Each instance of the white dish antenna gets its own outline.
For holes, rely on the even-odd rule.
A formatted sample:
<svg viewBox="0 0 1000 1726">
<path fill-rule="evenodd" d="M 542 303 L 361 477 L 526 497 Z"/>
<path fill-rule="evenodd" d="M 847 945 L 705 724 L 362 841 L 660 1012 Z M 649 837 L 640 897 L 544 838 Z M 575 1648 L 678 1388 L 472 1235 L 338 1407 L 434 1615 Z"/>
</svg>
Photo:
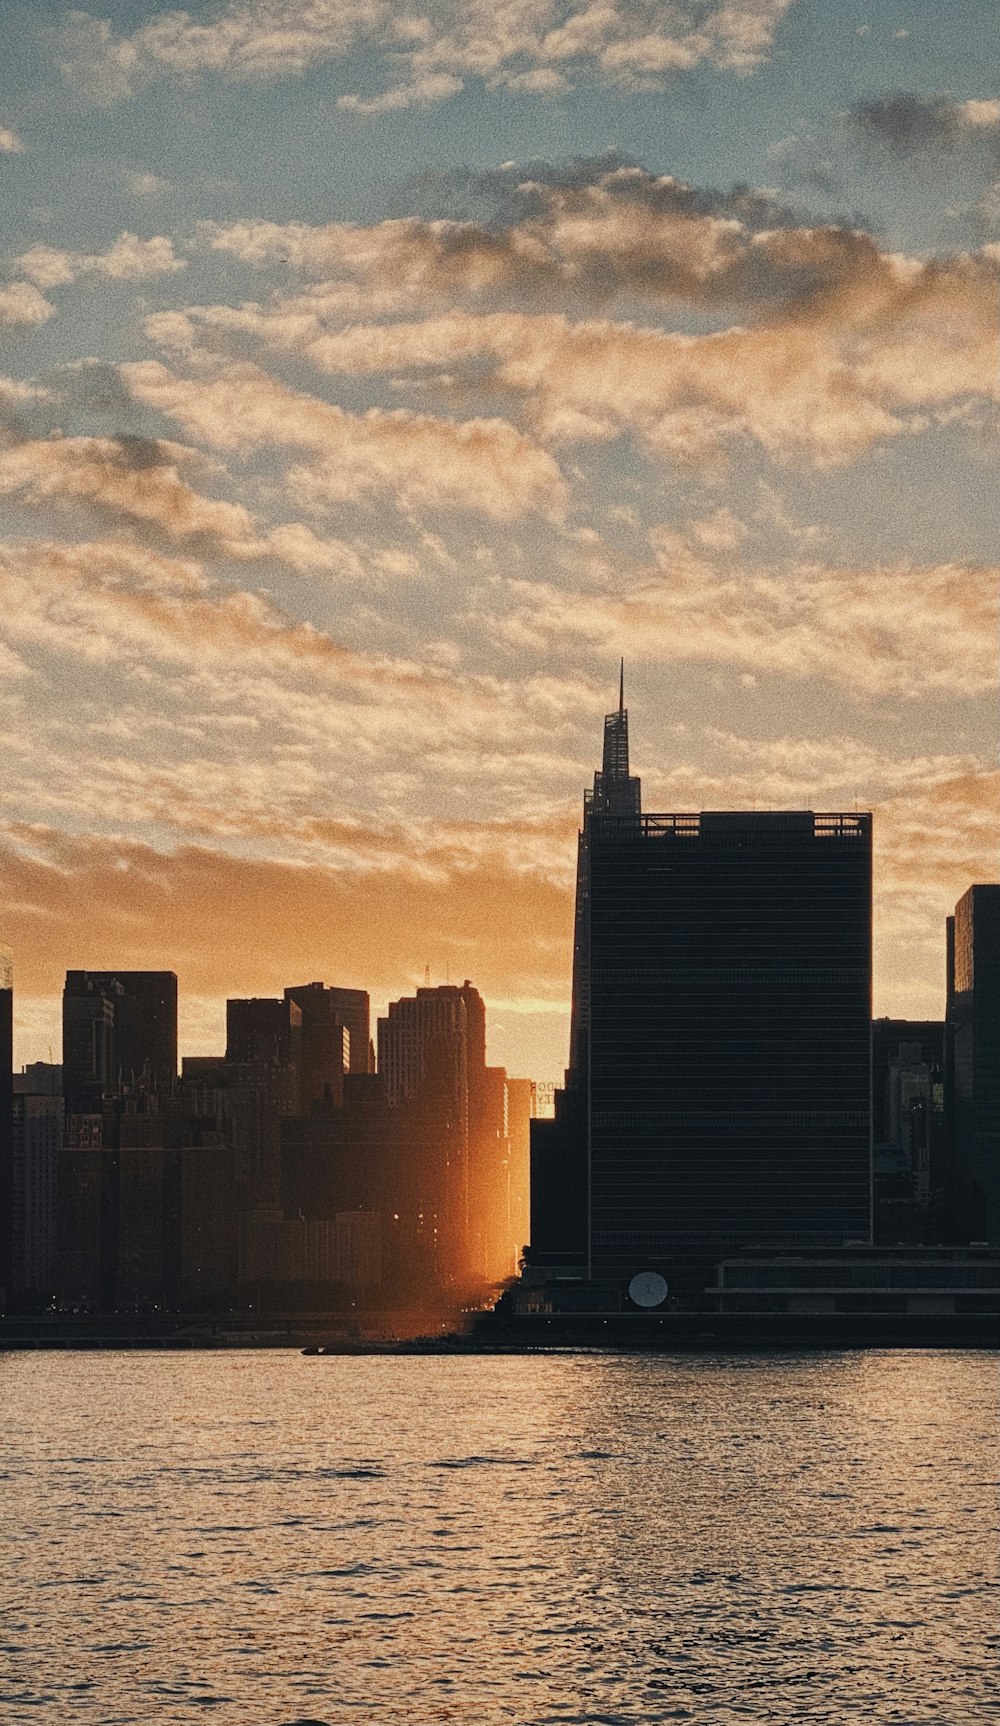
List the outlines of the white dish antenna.
<svg viewBox="0 0 1000 1726">
<path fill-rule="evenodd" d="M 653 1308 L 662 1304 L 668 1293 L 668 1284 L 660 1274 L 654 1271 L 643 1271 L 638 1273 L 631 1279 L 628 1290 L 629 1296 L 633 1303 L 642 1308 Z"/>
</svg>

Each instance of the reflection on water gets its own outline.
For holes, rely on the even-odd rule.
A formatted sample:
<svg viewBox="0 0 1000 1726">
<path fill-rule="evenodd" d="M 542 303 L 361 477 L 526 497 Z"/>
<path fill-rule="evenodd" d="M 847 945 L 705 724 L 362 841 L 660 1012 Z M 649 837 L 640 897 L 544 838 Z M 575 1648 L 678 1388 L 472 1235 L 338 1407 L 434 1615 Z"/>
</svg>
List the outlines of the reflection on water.
<svg viewBox="0 0 1000 1726">
<path fill-rule="evenodd" d="M 976 1726 L 1000 1718 L 994 1687 L 997 1652 L 997 1356 L 925 1353 L 765 1357 L 577 1357 L 325 1358 L 266 1353 L 0 1356 L 4 1428 L 0 1648 L 0 1720 L 102 1726 L 211 1720 L 217 1726 L 286 1726 L 292 1722 L 482 1726 L 685 1721 Z"/>
</svg>

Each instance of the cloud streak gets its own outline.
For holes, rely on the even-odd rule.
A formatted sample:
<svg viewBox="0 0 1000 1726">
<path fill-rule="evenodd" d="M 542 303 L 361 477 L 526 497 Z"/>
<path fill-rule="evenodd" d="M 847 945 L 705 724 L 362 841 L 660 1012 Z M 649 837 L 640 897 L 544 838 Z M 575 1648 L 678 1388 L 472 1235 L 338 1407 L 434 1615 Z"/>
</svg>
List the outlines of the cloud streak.
<svg viewBox="0 0 1000 1726">
<path fill-rule="evenodd" d="M 209 74 L 239 83 L 262 83 L 301 75 L 314 66 L 338 61 L 362 49 L 374 57 L 381 89 L 341 94 L 340 107 L 361 115 L 377 115 L 446 101 L 473 80 L 540 97 L 558 96 L 585 78 L 626 90 L 660 89 L 671 76 L 707 64 L 745 76 L 769 58 L 777 29 L 794 0 L 583 0 L 491 0 L 439 0 L 423 9 L 392 0 L 231 0 L 204 16 L 181 10 L 157 12 L 130 35 L 117 35 L 110 21 L 75 10 L 62 31 L 61 62 L 64 76 L 86 99 L 109 106 L 159 79 L 189 80 Z"/>
<path fill-rule="evenodd" d="M 617 569 L 594 555 L 589 589 L 517 583 L 518 624 L 534 641 L 550 643 L 577 634 L 599 644 L 607 654 L 622 650 L 633 660 L 650 663 L 699 662 L 733 666 L 754 675 L 821 680 L 870 700 L 896 693 L 913 697 L 944 692 L 971 698 L 996 688 L 1000 678 L 997 625 L 1000 614 L 1000 568 L 912 567 L 853 569 L 797 565 L 786 571 L 741 571 L 724 575 L 697 554 L 680 535 L 658 534 L 654 567 Z"/>
<path fill-rule="evenodd" d="M 289 487 L 298 501 L 322 513 L 329 506 L 390 491 L 405 505 L 477 511 L 498 520 L 512 519 L 527 511 L 562 512 L 565 488 L 555 460 L 509 423 L 495 418 L 455 421 L 400 409 L 353 414 L 320 399 L 293 390 L 254 367 L 234 367 L 215 376 L 183 379 L 154 361 L 123 366 L 123 374 L 136 399 L 173 419 L 214 448 L 242 454 L 282 446 L 308 451 L 315 459 L 290 470 Z"/>
<path fill-rule="evenodd" d="M 512 399 L 527 429 L 544 443 L 603 440 L 634 430 L 659 454 L 695 464 L 709 462 L 734 441 L 751 438 L 772 455 L 832 466 L 855 458 L 882 441 L 918 433 L 961 400 L 997 399 L 1000 352 L 996 316 L 1000 269 L 992 251 L 925 260 L 884 252 L 867 232 L 831 226 L 807 227 L 762 196 L 706 194 L 628 166 L 580 165 L 562 181 L 508 178 L 501 190 L 511 219 L 504 224 L 407 218 L 371 226 L 238 223 L 204 230 L 207 243 L 254 269 L 279 263 L 320 279 L 296 291 L 279 290 L 269 302 L 190 308 L 149 318 L 147 333 L 191 362 L 248 350 L 303 357 L 326 376 L 422 380 L 438 397 Z M 669 326 L 691 310 L 716 325 L 700 335 Z M 592 315 L 596 307 L 628 309 L 628 318 Z"/>
</svg>

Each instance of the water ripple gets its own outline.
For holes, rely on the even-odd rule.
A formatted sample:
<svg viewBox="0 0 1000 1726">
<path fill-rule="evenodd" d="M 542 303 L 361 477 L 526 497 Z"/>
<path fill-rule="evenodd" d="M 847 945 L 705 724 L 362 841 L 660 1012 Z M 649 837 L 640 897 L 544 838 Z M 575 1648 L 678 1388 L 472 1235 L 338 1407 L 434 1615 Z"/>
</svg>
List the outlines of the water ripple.
<svg viewBox="0 0 1000 1726">
<path fill-rule="evenodd" d="M 678 1358 L 606 1356 L 348 1358 L 242 1351 L 238 1355 L 34 1354 L 0 1357 L 5 1429 L 0 1724 L 52 1721 L 54 1726 L 327 1726 L 736 1726 L 1000 1726 L 995 1690 L 997 1547 L 997 1357 L 981 1353 Z"/>
</svg>

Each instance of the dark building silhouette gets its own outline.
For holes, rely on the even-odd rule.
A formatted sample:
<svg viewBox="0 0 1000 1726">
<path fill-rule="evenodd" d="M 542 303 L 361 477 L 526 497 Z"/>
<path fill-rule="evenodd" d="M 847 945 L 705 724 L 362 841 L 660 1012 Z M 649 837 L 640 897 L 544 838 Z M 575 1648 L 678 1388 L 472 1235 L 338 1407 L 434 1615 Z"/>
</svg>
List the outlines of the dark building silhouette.
<svg viewBox="0 0 1000 1726">
<path fill-rule="evenodd" d="M 948 1076 L 946 1106 L 952 1139 L 954 1180 L 958 1206 L 965 1219 L 966 1236 L 1000 1245 L 1000 884 L 973 885 L 959 901 L 953 918 L 948 920 L 947 1033 Z"/>
<path fill-rule="evenodd" d="M 717 1254 L 751 1243 L 781 1249 L 871 1240 L 871 819 L 867 814 L 792 812 L 642 815 L 639 782 L 628 773 L 628 716 L 622 702 L 605 721 L 604 764 L 586 801 L 579 845 L 570 1069 L 554 1122 L 533 1124 L 531 1262 L 580 1266 L 591 1280 L 621 1285 L 642 1269 L 668 1270 L 679 1257 Z M 579 1235 L 570 1219 L 586 1220 Z"/>
<path fill-rule="evenodd" d="M 325 988 L 321 981 L 284 989 L 284 998 L 295 1003 L 301 1012 L 301 1059 L 300 1106 L 305 1110 L 328 1095 L 337 1104 L 342 1103 L 344 1072 L 360 1070 L 350 1066 L 350 1034 L 343 1017 L 343 1008 L 334 999 L 335 994 L 344 992 Z M 365 996 L 365 1058 L 367 1063 L 367 996 Z"/>
<path fill-rule="evenodd" d="M 387 1016 L 378 1020 L 378 1077 L 383 1081 L 388 1109 L 399 1112 L 399 1139 L 405 1140 L 412 1167 L 409 1178 L 422 1214 L 433 1219 L 442 1252 L 442 1275 L 445 1281 L 461 1280 L 469 1271 L 470 1166 L 469 1149 L 470 1103 L 470 1045 L 479 1046 L 474 1028 L 470 1039 L 468 983 L 464 991 L 454 985 L 418 988 L 414 997 L 405 997 L 389 1004 Z"/>
<path fill-rule="evenodd" d="M 478 991 L 467 978 L 462 984 L 419 988 L 414 996 L 391 1003 L 386 1017 L 378 1021 L 378 1067 L 400 1152 L 397 1186 L 403 1196 L 401 1214 L 417 1218 L 437 1232 L 438 1282 L 463 1282 L 468 1289 L 494 1284 L 514 1274 L 523 1237 L 518 1235 L 518 1201 L 512 1187 L 512 1160 L 524 1154 L 524 1098 L 514 1110 L 515 1128 L 512 1136 L 509 1084 L 505 1070 L 486 1065 L 486 1007 Z"/>
<path fill-rule="evenodd" d="M 103 1101 L 118 1085 L 118 1069 L 115 1041 L 117 1008 L 123 996 L 122 985 L 99 980 L 82 971 L 67 972 L 62 1005 L 63 1027 L 63 1084 L 67 1116 L 100 1113 Z"/>
<path fill-rule="evenodd" d="M 311 983 L 285 989 L 285 997 L 296 1001 L 305 1014 L 308 1005 L 316 1002 L 321 991 L 324 1004 L 322 1011 L 334 1015 L 349 1034 L 349 1070 L 352 1075 L 363 1075 L 375 1072 L 375 1062 L 371 1039 L 369 993 L 361 989 Z"/>
<path fill-rule="evenodd" d="M 874 1020 L 872 1031 L 874 1217 L 875 1241 L 879 1244 L 914 1244 L 942 1238 L 942 1196 L 949 1180 L 949 1154 L 944 1113 L 945 1021 Z"/>
<path fill-rule="evenodd" d="M 0 1310 L 4 1310 L 12 1284 L 14 1247 L 13 1226 L 13 962 L 9 948 L 0 947 Z"/>
<path fill-rule="evenodd" d="M 177 1075 L 177 977 L 172 971 L 72 970 L 67 972 L 63 998 L 63 1051 L 64 1091 L 68 1113 L 89 1112 L 102 1096 L 143 1078 L 152 1085 L 169 1085 Z"/>
<path fill-rule="evenodd" d="M 267 1090 L 279 1114 L 299 1112 L 302 1064 L 302 1014 L 297 1004 L 287 998 L 282 999 L 260 998 L 227 1000 L 227 1044 L 225 1060 L 227 1067 L 244 1067 L 255 1083 Z"/>
<path fill-rule="evenodd" d="M 47 1305 L 56 1291 L 58 1279 L 57 1242 L 58 1169 L 63 1137 L 63 1101 L 60 1089 L 37 1089 L 28 1073 L 14 1075 L 11 1217 L 13 1237 L 10 1291 L 13 1304 L 30 1308 Z M 40 1080 L 44 1084 L 48 1075 L 59 1075 L 59 1067 L 49 1067 Z M 44 1069 L 45 1064 L 36 1063 L 34 1070 Z"/>
</svg>

